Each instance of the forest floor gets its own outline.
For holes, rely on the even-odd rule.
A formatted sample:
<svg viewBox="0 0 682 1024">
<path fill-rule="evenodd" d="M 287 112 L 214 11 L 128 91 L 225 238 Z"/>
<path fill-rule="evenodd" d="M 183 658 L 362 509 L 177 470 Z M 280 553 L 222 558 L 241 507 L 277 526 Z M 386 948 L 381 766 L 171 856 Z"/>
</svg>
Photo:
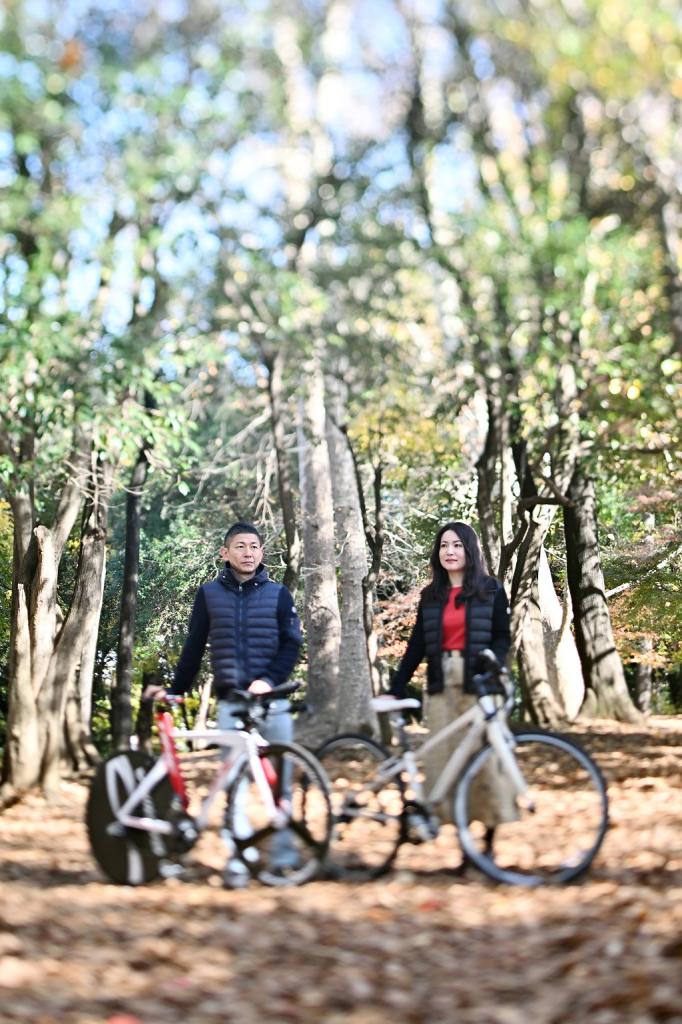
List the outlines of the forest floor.
<svg viewBox="0 0 682 1024">
<path fill-rule="evenodd" d="M 56 809 L 34 796 L 0 817 L 0 1023 L 5 1024 L 256 1024 L 529 1024 L 647 1024 L 682 1021 L 682 718 L 655 717 L 642 727 L 598 723 L 588 734 L 575 733 L 597 759 L 609 783 L 612 826 L 597 860 L 586 877 L 568 887 L 525 890 L 494 885 L 474 871 L 460 880 L 447 871 L 459 860 L 449 825 L 435 842 L 401 849 L 395 869 L 383 879 L 362 885 L 319 880 L 297 889 L 274 890 L 255 884 L 233 893 L 221 889 L 217 841 L 207 834 L 193 851 L 190 877 L 137 888 L 108 885 L 92 861 L 82 821 L 86 792 L 82 784 L 66 783 Z"/>
</svg>

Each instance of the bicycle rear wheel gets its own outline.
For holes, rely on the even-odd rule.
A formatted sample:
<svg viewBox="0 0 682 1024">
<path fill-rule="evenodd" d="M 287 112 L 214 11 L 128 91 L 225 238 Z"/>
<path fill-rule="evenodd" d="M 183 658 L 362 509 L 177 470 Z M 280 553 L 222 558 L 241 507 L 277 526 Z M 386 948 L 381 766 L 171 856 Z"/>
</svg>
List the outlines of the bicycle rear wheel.
<svg viewBox="0 0 682 1024">
<path fill-rule="evenodd" d="M 86 827 L 93 855 L 105 875 L 116 884 L 138 885 L 150 882 L 162 875 L 172 855 L 170 838 L 142 830 L 117 826 L 116 813 L 153 765 L 153 759 L 140 751 L 123 751 L 111 755 L 99 765 L 91 783 L 86 811 Z M 166 775 L 135 812 L 153 818 L 168 819 L 173 813 L 175 794 Z"/>
<path fill-rule="evenodd" d="M 516 799 L 517 820 L 496 825 L 492 852 L 486 852 L 484 826 L 474 819 L 477 786 L 490 784 L 491 774 L 502 769 L 492 747 L 488 745 L 474 756 L 464 770 L 455 792 L 454 803 L 455 820 L 463 850 L 485 874 L 497 881 L 514 885 L 533 886 L 545 883 L 564 883 L 578 877 L 590 866 L 601 845 L 608 827 L 608 802 L 605 782 L 597 765 L 575 742 L 555 734 L 538 730 L 515 732 L 513 753 L 528 788 L 528 793 Z"/>
<path fill-rule="evenodd" d="M 364 880 L 380 876 L 391 867 L 404 836 L 404 788 L 401 778 L 395 777 L 381 784 L 377 791 L 370 787 L 380 764 L 389 758 L 389 753 L 381 745 L 362 735 L 342 734 L 327 741 L 316 753 L 331 783 L 333 829 L 328 858 L 329 873 L 355 880 Z"/>
<path fill-rule="evenodd" d="M 248 759 L 244 760 L 228 792 L 225 822 L 239 857 L 248 868 L 251 875 L 264 884 L 273 886 L 298 885 L 310 880 L 319 873 L 327 853 L 331 831 L 331 808 L 327 782 L 315 758 L 299 745 L 273 743 L 262 749 L 265 770 L 276 805 L 287 812 L 286 824 L 278 828 L 271 821 L 270 811 L 260 788 L 253 779 Z"/>
</svg>

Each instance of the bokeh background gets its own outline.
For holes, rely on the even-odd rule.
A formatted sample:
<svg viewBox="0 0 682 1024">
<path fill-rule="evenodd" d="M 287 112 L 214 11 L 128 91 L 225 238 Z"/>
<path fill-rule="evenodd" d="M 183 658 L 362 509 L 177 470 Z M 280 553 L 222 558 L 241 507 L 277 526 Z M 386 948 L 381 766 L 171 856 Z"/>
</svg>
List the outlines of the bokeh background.
<svg viewBox="0 0 682 1024">
<path fill-rule="evenodd" d="M 424 577 L 428 541 L 443 516 L 482 521 L 491 568 L 496 569 L 518 529 L 525 472 L 548 495 L 569 457 L 595 481 L 601 553 L 616 641 L 634 697 L 640 673 L 655 711 L 680 707 L 679 393 L 682 339 L 682 54 L 677 0 L 479 0 L 475 4 L 441 0 L 163 0 L 8 0 L 0 14 L 0 494 L 0 714 L 5 715 L 11 678 L 10 608 L 20 569 L 14 527 L 53 524 L 83 452 L 100 467 L 80 494 L 106 496 L 107 536 L 87 627 L 81 618 L 81 714 L 107 735 L 119 650 L 128 498 L 137 493 L 141 542 L 135 637 L 126 656 L 134 695 L 145 671 L 166 672 L 177 654 L 195 586 L 213 572 L 225 521 L 242 515 L 264 524 L 271 570 L 300 583 L 300 531 L 311 486 L 302 455 L 316 397 L 351 444 L 367 510 L 368 568 L 381 514 L 382 547 L 371 586 L 374 598 L 385 603 L 410 593 Z M 63 621 L 79 593 L 82 505 L 59 551 L 55 621 Z M 545 549 L 556 593 L 566 590 L 564 534 L 545 508 Z M 399 611 L 388 605 L 383 641 Z"/>
</svg>

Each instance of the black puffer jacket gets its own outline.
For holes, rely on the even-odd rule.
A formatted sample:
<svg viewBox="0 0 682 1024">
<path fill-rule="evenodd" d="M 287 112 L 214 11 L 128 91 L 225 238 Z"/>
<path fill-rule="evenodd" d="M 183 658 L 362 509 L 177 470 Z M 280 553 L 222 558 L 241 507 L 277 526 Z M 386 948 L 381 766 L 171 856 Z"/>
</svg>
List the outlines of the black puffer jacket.
<svg viewBox="0 0 682 1024">
<path fill-rule="evenodd" d="M 473 692 L 471 681 L 476 669 L 476 660 L 480 652 L 489 647 L 503 664 L 510 645 L 510 612 L 508 600 L 504 589 L 498 581 L 490 577 L 486 585 L 485 598 L 475 597 L 466 598 L 466 646 L 464 651 L 465 667 L 464 691 Z M 423 659 L 427 658 L 427 692 L 432 695 L 443 691 L 442 655 L 442 627 L 444 603 L 431 600 L 422 593 L 418 607 L 417 618 L 404 655 L 392 680 L 390 692 L 398 698 L 405 696 L 407 684 Z"/>
</svg>

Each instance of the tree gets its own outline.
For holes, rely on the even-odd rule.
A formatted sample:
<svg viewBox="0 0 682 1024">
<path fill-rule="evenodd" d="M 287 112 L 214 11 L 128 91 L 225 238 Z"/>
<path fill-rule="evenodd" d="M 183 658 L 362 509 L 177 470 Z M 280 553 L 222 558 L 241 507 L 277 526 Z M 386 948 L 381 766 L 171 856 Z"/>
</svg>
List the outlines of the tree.
<svg viewBox="0 0 682 1024">
<path fill-rule="evenodd" d="M 564 509 L 564 517 L 567 548 L 567 577 L 576 614 L 575 620 L 578 647 L 588 690 L 586 702 L 588 712 L 604 717 L 636 722 L 640 720 L 640 715 L 633 706 L 625 681 L 622 664 L 614 643 L 599 553 L 594 487 L 592 482 L 577 470 L 567 491 L 572 504 Z"/>
<path fill-rule="evenodd" d="M 64 45 L 62 70 L 56 72 L 49 56 L 43 58 L 37 91 L 20 72 L 20 63 L 3 82 L 12 148 L 6 173 L 13 231 L 3 236 L 3 263 L 15 276 L 4 275 L 0 332 L 2 426 L 0 430 L 0 486 L 11 508 L 14 534 L 12 614 L 10 632 L 8 739 L 2 773 L 8 799 L 37 782 L 53 792 L 58 778 L 64 714 L 69 701 L 69 739 L 74 751 L 89 722 L 91 683 L 103 586 L 109 501 L 120 451 L 139 445 L 139 435 L 162 438 L 161 416 L 154 421 L 134 397 L 150 385 L 162 363 L 167 373 L 173 361 L 173 339 L 167 335 L 155 346 L 144 346 L 130 325 L 134 309 L 139 322 L 154 307 L 153 277 L 156 264 L 148 249 L 157 221 L 141 214 L 136 224 L 104 204 L 90 176 L 90 151 L 102 122 L 78 119 L 97 102 L 86 82 L 80 92 L 80 104 L 72 103 L 68 90 L 81 71 L 80 59 L 67 60 Z M 12 16 L 4 24 L 8 49 L 21 53 L 23 26 Z M 60 572 L 73 552 L 70 594 L 60 581 Z M 121 139 L 97 139 L 113 156 Z M 88 290 L 77 291 L 74 284 L 86 275 Z M 182 422 L 182 413 L 168 414 L 176 429 Z M 128 274 L 137 249 L 138 274 Z"/>
<path fill-rule="evenodd" d="M 368 553 L 359 491 L 360 487 L 347 437 L 340 424 L 345 417 L 343 394 L 336 387 L 329 395 L 326 432 L 329 454 L 338 556 L 338 587 L 341 628 L 339 660 L 336 731 L 358 731 L 371 735 L 377 731 L 377 720 L 370 703 L 373 693 L 368 636 L 366 630 L 366 607 L 364 587 L 368 571 Z"/>
<path fill-rule="evenodd" d="M 130 702 L 136 614 L 138 599 L 142 497 L 149 466 L 148 450 L 144 446 L 139 452 L 130 477 L 126 497 L 125 551 L 123 571 L 118 648 L 116 666 L 116 684 L 111 697 L 112 738 L 115 749 L 128 746 L 132 729 L 132 718 Z"/>
<path fill-rule="evenodd" d="M 319 343 L 315 343 L 305 367 L 307 393 L 302 403 L 300 431 L 300 459 L 301 501 L 303 520 L 303 572 L 307 647 L 307 699 L 310 706 L 310 716 L 304 728 L 306 742 L 320 741 L 335 732 L 338 713 L 338 698 L 339 648 L 341 640 L 341 627 L 336 580 L 336 561 L 331 466 L 326 434 L 327 413 Z"/>
</svg>

